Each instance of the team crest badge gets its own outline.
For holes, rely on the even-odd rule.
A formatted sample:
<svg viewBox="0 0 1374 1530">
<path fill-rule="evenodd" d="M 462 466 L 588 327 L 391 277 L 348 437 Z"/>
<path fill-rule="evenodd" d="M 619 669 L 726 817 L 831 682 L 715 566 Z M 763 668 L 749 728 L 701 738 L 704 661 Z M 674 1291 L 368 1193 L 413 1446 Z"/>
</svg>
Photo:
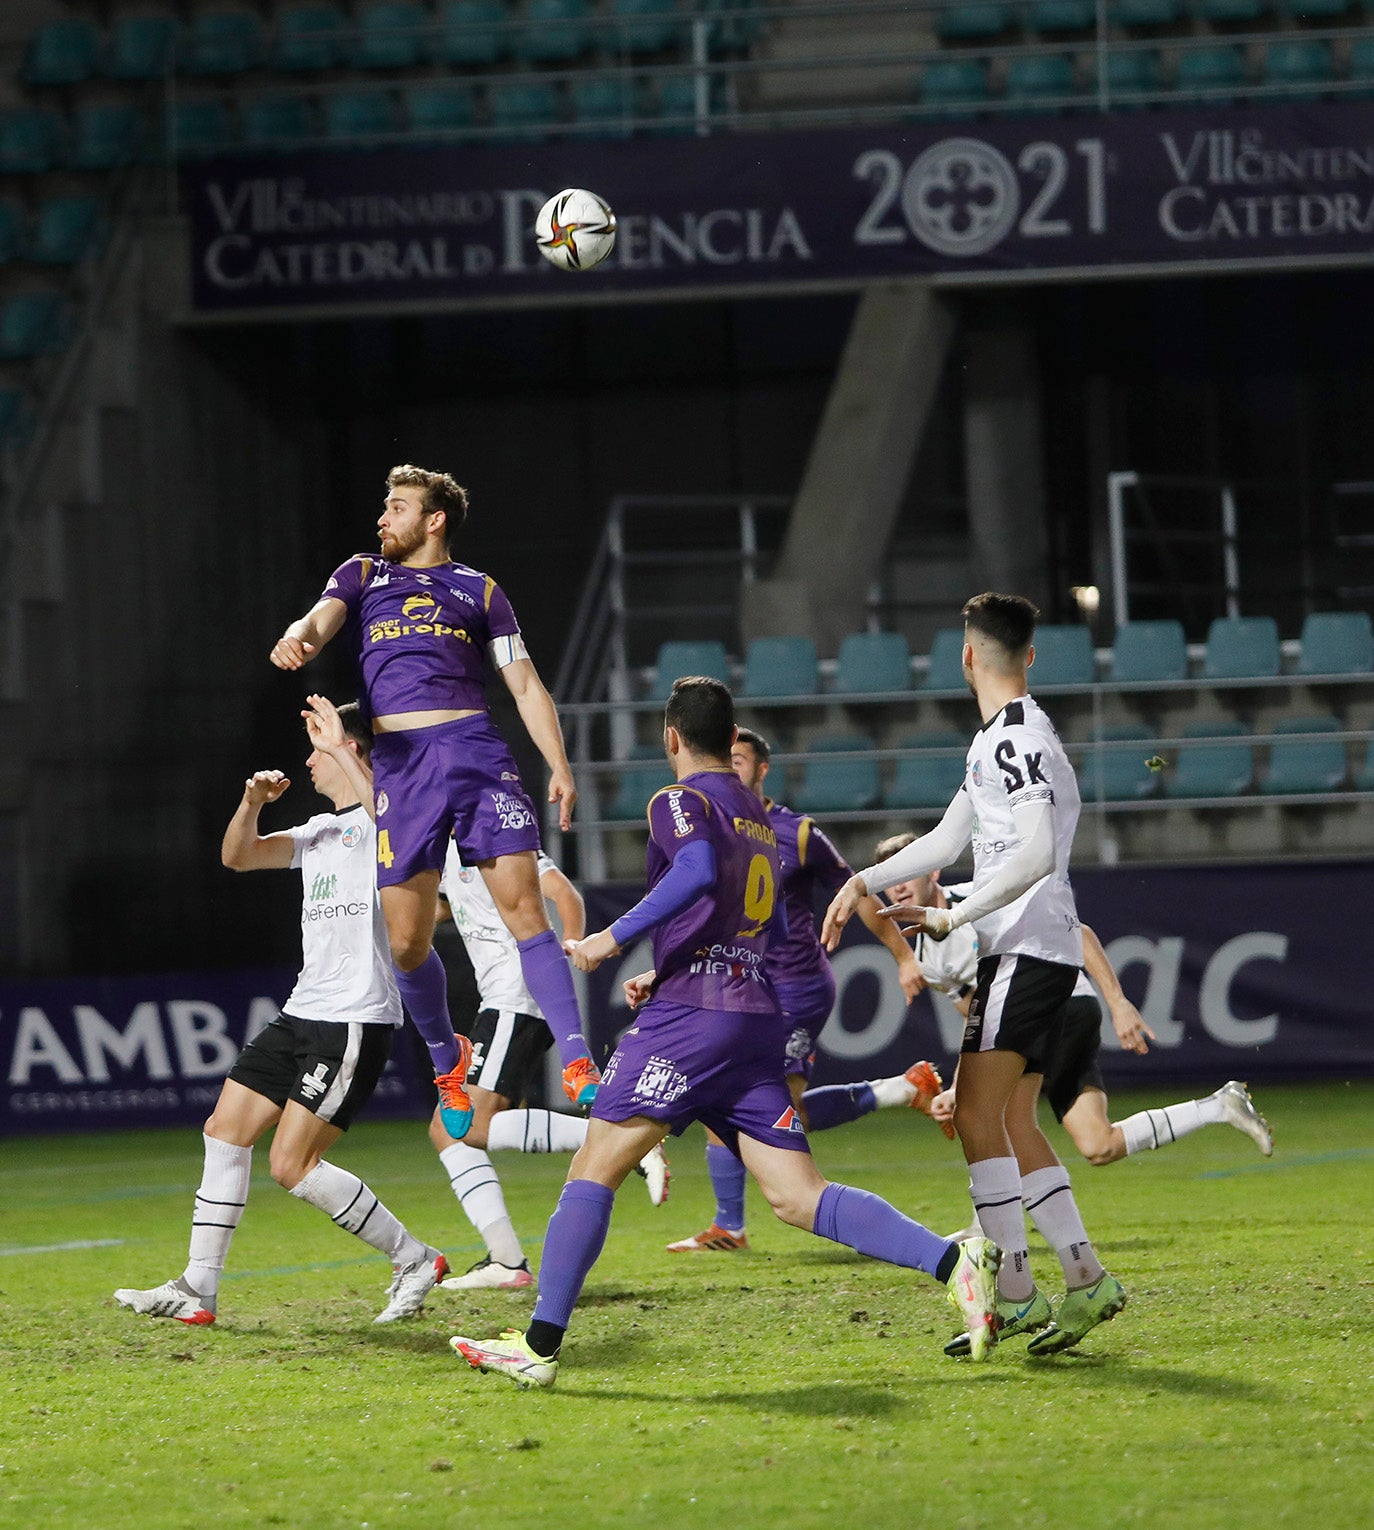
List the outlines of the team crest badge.
<svg viewBox="0 0 1374 1530">
<path fill-rule="evenodd" d="M 349 849 L 356 847 L 361 841 L 363 837 L 363 828 L 359 825 L 355 824 L 349 826 L 341 836 L 342 844 Z"/>
<path fill-rule="evenodd" d="M 375 805 L 375 811 L 378 816 L 385 814 L 389 806 L 389 798 L 387 792 L 383 791 L 377 795 Z"/>
<path fill-rule="evenodd" d="M 975 760 L 971 768 L 971 778 L 975 786 L 980 786 L 982 782 L 982 774 L 981 761 Z"/>
</svg>

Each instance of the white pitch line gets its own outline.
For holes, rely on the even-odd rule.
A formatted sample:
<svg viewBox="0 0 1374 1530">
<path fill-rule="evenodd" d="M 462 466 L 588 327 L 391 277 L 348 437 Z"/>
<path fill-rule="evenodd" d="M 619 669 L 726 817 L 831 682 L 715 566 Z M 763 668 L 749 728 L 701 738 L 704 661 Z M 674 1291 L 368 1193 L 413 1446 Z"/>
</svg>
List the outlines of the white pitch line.
<svg viewBox="0 0 1374 1530">
<path fill-rule="evenodd" d="M 0 1257 L 43 1254 L 55 1252 L 76 1251 L 121 1246 L 127 1241 L 120 1239 L 101 1239 L 99 1240 L 80 1240 L 47 1245 L 0 1247 Z"/>
</svg>

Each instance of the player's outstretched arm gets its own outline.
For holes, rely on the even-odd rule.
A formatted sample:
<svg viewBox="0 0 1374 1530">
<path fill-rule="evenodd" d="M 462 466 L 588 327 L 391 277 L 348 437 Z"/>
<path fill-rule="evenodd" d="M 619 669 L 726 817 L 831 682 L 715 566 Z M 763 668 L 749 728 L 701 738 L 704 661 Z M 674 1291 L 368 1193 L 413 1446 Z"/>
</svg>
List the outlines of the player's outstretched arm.
<svg viewBox="0 0 1374 1530">
<path fill-rule="evenodd" d="M 559 806 L 560 829 L 569 830 L 577 794 L 567 756 L 565 744 L 555 705 L 530 659 L 521 658 L 501 666 L 500 673 L 515 701 L 527 731 L 549 767 L 550 779 L 547 800 Z"/>
<path fill-rule="evenodd" d="M 864 925 L 889 951 L 897 965 L 899 981 L 905 998 L 911 1002 L 926 985 L 914 953 L 895 921 L 882 916 L 882 906 L 878 899 L 870 896 L 860 900 L 857 912 Z"/>
<path fill-rule="evenodd" d="M 270 662 L 281 670 L 297 671 L 313 658 L 341 630 L 347 615 L 347 605 L 338 599 L 327 597 L 319 601 L 305 615 L 289 625 L 273 647 L 269 656 Z"/>
<path fill-rule="evenodd" d="M 567 940 L 563 946 L 579 971 L 592 972 L 607 958 L 618 953 L 652 928 L 690 907 L 715 882 L 717 862 L 713 848 L 707 841 L 694 841 L 681 848 L 661 878 L 636 905 L 607 928 L 580 941 Z"/>
<path fill-rule="evenodd" d="M 370 769 L 347 739 L 338 710 L 328 698 L 318 694 L 307 696 L 307 707 L 302 713 L 308 735 L 314 748 L 331 756 L 348 780 L 369 817 L 375 820 L 373 781 Z"/>
<path fill-rule="evenodd" d="M 561 870 L 554 868 L 542 872 L 540 879 L 541 892 L 546 899 L 552 902 L 558 915 L 564 939 L 578 941 L 585 935 L 586 915 L 585 903 L 577 888 Z"/>
<path fill-rule="evenodd" d="M 1081 925 L 1084 957 L 1084 968 L 1105 1002 L 1121 1047 L 1141 1055 L 1148 1053 L 1147 1041 L 1155 1041 L 1155 1035 L 1145 1024 L 1138 1010 L 1125 996 L 1116 973 L 1099 939 L 1090 927 Z"/>
<path fill-rule="evenodd" d="M 242 798 L 226 829 L 222 842 L 221 857 L 223 865 L 236 871 L 289 868 L 293 859 L 294 845 L 290 832 L 280 832 L 265 836 L 258 835 L 258 819 L 263 806 L 280 798 L 290 785 L 289 779 L 279 770 L 258 771 L 246 781 Z"/>
</svg>

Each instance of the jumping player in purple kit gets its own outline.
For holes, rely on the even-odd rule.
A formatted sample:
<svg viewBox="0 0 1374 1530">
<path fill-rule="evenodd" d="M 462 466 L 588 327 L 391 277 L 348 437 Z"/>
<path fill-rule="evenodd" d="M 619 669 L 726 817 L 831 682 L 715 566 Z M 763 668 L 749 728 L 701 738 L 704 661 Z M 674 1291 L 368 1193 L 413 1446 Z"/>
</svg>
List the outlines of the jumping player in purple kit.
<svg viewBox="0 0 1374 1530">
<path fill-rule="evenodd" d="M 651 1147 L 699 1119 L 740 1155 L 780 1219 L 879 1259 L 925 1272 L 946 1284 L 968 1327 L 974 1356 L 981 1359 L 996 1338 L 996 1247 L 981 1237 L 959 1245 L 940 1238 L 870 1193 L 825 1181 L 815 1165 L 782 1074 L 787 1028 L 763 962 L 775 918 L 785 935 L 776 835 L 758 798 L 737 779 L 728 761 L 735 734 L 731 692 L 717 680 L 693 676 L 676 682 L 665 711 L 664 747 L 677 781 L 649 801 L 648 893 L 608 929 L 569 945 L 577 967 L 587 972 L 651 929 L 656 968 L 624 985 L 638 1016 L 607 1065 L 584 1145 L 576 1156 L 546 1235 L 538 1301 L 530 1327 L 487 1342 L 454 1336 L 451 1346 L 475 1368 L 504 1375 L 522 1387 L 553 1386 L 564 1335 L 585 1280 L 605 1244 L 616 1189 Z"/>
<path fill-rule="evenodd" d="M 353 618 L 360 647 L 364 707 L 374 728 L 378 881 L 401 996 L 432 1055 L 444 1124 L 451 1138 L 462 1139 L 472 1119 L 472 1103 L 464 1086 L 472 1043 L 455 1035 L 448 1008 L 446 975 L 433 945 L 439 878 L 450 836 L 467 864 L 478 866 L 504 921 L 517 941 L 525 980 L 548 1022 L 561 1056 L 565 1092 L 575 1105 L 590 1106 L 600 1079 L 584 1039 L 569 964 L 548 921 L 535 864 L 540 841 L 535 809 L 521 784 L 514 760 L 485 710 L 485 657 L 496 665 L 551 773 L 548 800 L 559 805 L 561 828 L 568 829 L 576 795 L 555 707 L 530 660 L 509 600 L 491 577 L 451 560 L 448 539 L 466 521 L 467 493 L 450 475 L 404 464 L 390 470 L 379 530 L 382 556 L 357 555 L 335 570 L 315 607 L 288 627 L 271 651 L 271 663 L 284 670 L 299 670 Z"/>
<path fill-rule="evenodd" d="M 848 881 L 853 871 L 813 820 L 771 800 L 763 793 L 772 754 L 767 740 L 753 729 L 739 728 L 730 761 L 742 784 L 758 797 L 778 840 L 782 896 L 787 912 L 788 936 L 771 942 L 764 964 L 790 1031 L 786 1043 L 786 1078 L 793 1104 L 808 1132 L 830 1129 L 855 1120 L 879 1108 L 910 1106 L 928 1114 L 943 1085 L 938 1073 L 929 1062 L 917 1062 L 902 1075 L 852 1084 L 808 1089 L 818 1038 L 834 1006 L 836 987 L 828 956 L 818 941 L 813 904 L 817 889 L 829 897 Z M 717 1204 L 712 1222 L 705 1231 L 666 1245 L 670 1252 L 736 1252 L 749 1247 L 745 1226 L 746 1171 L 741 1160 L 708 1130 L 707 1167 Z M 892 953 L 906 999 L 911 1000 L 923 984 L 913 952 L 891 920 L 879 917 L 877 899 L 869 899 L 858 909 L 864 924 Z"/>
</svg>

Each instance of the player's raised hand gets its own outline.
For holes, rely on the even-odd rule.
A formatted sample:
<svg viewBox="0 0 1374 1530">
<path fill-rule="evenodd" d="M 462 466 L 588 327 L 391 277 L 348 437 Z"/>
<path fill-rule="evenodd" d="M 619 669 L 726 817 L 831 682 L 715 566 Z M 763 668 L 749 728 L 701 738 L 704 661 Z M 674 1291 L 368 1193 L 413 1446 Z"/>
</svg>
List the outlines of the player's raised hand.
<svg viewBox="0 0 1374 1530">
<path fill-rule="evenodd" d="M 649 997 L 657 974 L 653 969 L 625 980 L 623 990 L 626 1004 L 632 1010 L 637 1010 Z"/>
<path fill-rule="evenodd" d="M 1147 1042 L 1156 1040 L 1155 1034 L 1147 1027 L 1135 1006 L 1123 998 L 1110 1011 L 1114 1029 L 1122 1049 L 1142 1055 L 1148 1054 L 1149 1049 Z"/>
<path fill-rule="evenodd" d="M 317 646 L 289 633 L 279 638 L 273 647 L 269 656 L 270 662 L 280 669 L 290 671 L 300 670 L 318 651 Z"/>
<path fill-rule="evenodd" d="M 301 712 L 313 748 L 327 753 L 344 746 L 346 741 L 342 719 L 335 705 L 327 698 L 318 694 L 310 694 L 307 698 L 307 707 Z"/>
<path fill-rule="evenodd" d="M 868 895 L 868 891 L 860 876 L 855 875 L 849 879 L 834 897 L 825 914 L 821 934 L 821 942 L 827 951 L 833 952 L 837 947 L 844 927 L 857 911 L 861 900 Z"/>
<path fill-rule="evenodd" d="M 587 973 L 594 971 L 608 958 L 621 950 L 609 929 L 605 929 L 579 941 L 569 940 L 564 942 L 564 948 L 578 970 Z"/>
<path fill-rule="evenodd" d="M 895 919 L 904 931 L 923 932 L 937 941 L 945 938 L 953 927 L 950 910 L 913 904 L 899 903 L 879 909 L 879 917 Z"/>
<path fill-rule="evenodd" d="M 554 770 L 551 774 L 547 800 L 550 804 L 559 804 L 559 821 L 561 830 L 567 832 L 571 826 L 573 809 L 578 795 L 570 770 L 565 767 Z"/>
<path fill-rule="evenodd" d="M 245 781 L 244 798 L 251 805 L 259 807 L 277 800 L 289 787 L 290 781 L 281 771 L 275 770 L 257 771 Z"/>
</svg>

